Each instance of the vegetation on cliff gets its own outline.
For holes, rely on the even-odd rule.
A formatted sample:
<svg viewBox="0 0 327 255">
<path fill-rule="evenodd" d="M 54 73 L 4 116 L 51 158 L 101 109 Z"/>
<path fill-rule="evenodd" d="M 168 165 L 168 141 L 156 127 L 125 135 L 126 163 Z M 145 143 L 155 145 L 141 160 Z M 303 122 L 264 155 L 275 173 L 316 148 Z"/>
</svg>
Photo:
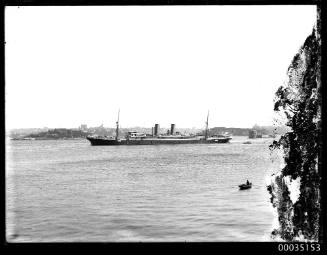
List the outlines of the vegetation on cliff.
<svg viewBox="0 0 327 255">
<path fill-rule="evenodd" d="M 278 214 L 279 227 L 272 232 L 272 237 L 282 239 L 286 241 L 317 241 L 321 239 L 320 218 L 321 211 L 320 202 L 320 186 L 321 176 L 320 172 L 321 130 L 321 83 L 320 78 L 321 60 L 320 21 L 320 15 L 318 10 L 318 22 L 311 35 L 308 36 L 303 45 L 293 59 L 288 70 L 288 80 L 285 86 L 281 86 L 276 93 L 274 110 L 284 115 L 287 121 L 286 125 L 290 127 L 291 131 L 283 135 L 278 141 L 274 141 L 270 148 L 273 150 L 279 149 L 283 152 L 285 164 L 281 171 L 280 175 L 274 177 L 272 184 L 267 187 L 271 195 L 271 201 L 277 210 Z"/>
</svg>

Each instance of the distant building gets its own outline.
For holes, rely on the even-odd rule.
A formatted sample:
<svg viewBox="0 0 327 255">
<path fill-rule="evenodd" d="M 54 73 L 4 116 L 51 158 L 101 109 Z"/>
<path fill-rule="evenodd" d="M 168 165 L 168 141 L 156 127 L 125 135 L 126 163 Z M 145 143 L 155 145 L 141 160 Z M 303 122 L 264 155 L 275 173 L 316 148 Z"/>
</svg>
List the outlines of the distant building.
<svg viewBox="0 0 327 255">
<path fill-rule="evenodd" d="M 85 131 L 87 131 L 87 125 L 85 124 L 81 124 L 80 129 L 80 130 Z"/>
<path fill-rule="evenodd" d="M 263 137 L 262 133 L 257 131 L 257 130 L 252 129 L 252 130 L 249 131 L 249 138 L 253 139 L 258 138 L 262 138 Z"/>
<path fill-rule="evenodd" d="M 249 133 L 249 138 L 253 139 L 257 138 L 257 131 L 255 130 L 250 130 Z"/>
</svg>

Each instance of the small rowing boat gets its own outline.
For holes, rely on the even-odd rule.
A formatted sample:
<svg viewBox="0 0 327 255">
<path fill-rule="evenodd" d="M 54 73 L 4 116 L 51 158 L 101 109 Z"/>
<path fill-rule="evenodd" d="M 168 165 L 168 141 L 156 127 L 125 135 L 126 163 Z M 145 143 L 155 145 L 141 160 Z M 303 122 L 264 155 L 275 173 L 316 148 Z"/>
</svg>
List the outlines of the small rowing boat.
<svg viewBox="0 0 327 255">
<path fill-rule="evenodd" d="M 239 185 L 240 190 L 250 189 L 252 187 L 252 183 L 248 183 L 250 184 L 243 184 Z"/>
</svg>

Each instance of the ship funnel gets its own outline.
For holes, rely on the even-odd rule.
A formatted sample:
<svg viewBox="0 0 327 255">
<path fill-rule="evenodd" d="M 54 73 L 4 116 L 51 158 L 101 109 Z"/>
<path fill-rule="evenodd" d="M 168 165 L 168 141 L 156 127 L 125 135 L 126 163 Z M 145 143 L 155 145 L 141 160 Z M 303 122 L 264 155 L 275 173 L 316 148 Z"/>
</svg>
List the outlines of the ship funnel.
<svg viewBox="0 0 327 255">
<path fill-rule="evenodd" d="M 159 124 L 155 124 L 154 130 L 154 134 L 156 137 L 159 133 Z"/>
<path fill-rule="evenodd" d="M 171 128 L 170 133 L 172 136 L 174 134 L 175 126 L 175 124 L 171 124 Z"/>
</svg>

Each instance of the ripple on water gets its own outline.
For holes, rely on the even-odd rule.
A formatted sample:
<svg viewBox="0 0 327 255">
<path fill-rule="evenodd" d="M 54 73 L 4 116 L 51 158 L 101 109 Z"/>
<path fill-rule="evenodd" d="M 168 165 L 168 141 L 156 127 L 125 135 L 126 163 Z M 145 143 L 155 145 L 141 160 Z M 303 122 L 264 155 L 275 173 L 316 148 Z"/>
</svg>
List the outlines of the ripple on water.
<svg viewBox="0 0 327 255">
<path fill-rule="evenodd" d="M 270 160 L 268 144 L 256 143 L 246 146 L 237 142 L 221 145 L 149 146 L 93 147 L 84 141 L 70 141 L 11 141 L 11 161 L 9 170 L 11 174 L 6 176 L 9 183 L 7 191 L 7 239 L 14 242 L 93 241 L 262 241 L 272 227 L 273 215 L 264 183 L 265 177 L 278 168 L 280 162 Z M 254 183 L 252 190 L 238 191 L 238 185 L 248 179 Z"/>
</svg>

